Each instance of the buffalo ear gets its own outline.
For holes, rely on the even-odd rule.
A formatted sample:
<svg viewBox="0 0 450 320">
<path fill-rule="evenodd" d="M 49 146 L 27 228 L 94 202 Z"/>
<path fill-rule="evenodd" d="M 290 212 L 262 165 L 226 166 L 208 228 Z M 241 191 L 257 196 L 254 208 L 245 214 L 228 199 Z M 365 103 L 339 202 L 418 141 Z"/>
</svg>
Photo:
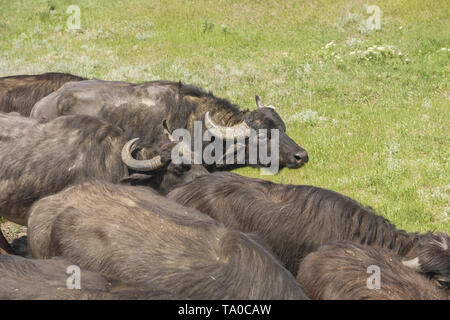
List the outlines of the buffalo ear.
<svg viewBox="0 0 450 320">
<path fill-rule="evenodd" d="M 258 108 L 263 108 L 264 106 L 262 103 L 261 99 L 257 94 L 255 97 L 256 104 Z"/>
<path fill-rule="evenodd" d="M 169 128 L 168 127 L 167 121 L 165 118 L 162 123 L 163 129 L 165 134 L 166 134 L 170 141 L 174 141 L 173 137 L 172 136 Z"/>
</svg>

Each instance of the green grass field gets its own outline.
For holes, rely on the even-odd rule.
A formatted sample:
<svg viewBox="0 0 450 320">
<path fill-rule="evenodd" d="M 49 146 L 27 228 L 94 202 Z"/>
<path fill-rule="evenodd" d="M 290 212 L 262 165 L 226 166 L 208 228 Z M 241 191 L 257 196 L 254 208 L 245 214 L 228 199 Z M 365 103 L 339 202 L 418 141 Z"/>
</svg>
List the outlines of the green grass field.
<svg viewBox="0 0 450 320">
<path fill-rule="evenodd" d="M 278 175 L 263 178 L 285 183 L 309 184 L 327 188 L 343 193 L 373 207 L 399 227 L 411 231 L 444 230 L 450 233 L 450 102 L 449 76 L 450 66 L 450 1 L 443 1 L 315 1 L 149 1 L 126 0 L 116 1 L 42 1 L 0 0 L 0 76 L 58 71 L 89 77 L 140 82 L 157 79 L 179 80 L 200 86 L 245 108 L 255 108 L 254 97 L 258 93 L 265 103 L 275 105 L 285 121 L 290 135 L 309 152 L 310 162 L 299 170 L 284 170 Z M 381 29 L 371 31 L 365 22 L 370 16 L 364 4 L 377 5 L 381 10 Z M 71 3 L 80 6 L 81 30 L 68 30 L 66 23 L 70 16 L 66 11 Z M 259 176 L 259 169 L 245 168 L 236 171 L 244 175 Z"/>
</svg>

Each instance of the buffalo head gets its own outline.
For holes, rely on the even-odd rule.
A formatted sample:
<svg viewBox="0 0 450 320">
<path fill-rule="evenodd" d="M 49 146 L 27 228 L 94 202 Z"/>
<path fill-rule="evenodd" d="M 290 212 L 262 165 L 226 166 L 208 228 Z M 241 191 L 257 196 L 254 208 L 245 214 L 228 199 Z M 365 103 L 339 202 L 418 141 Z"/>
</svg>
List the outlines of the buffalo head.
<svg viewBox="0 0 450 320">
<path fill-rule="evenodd" d="M 249 137 L 252 129 L 256 132 L 259 139 L 261 129 L 266 129 L 268 134 L 263 137 L 269 140 L 267 144 L 270 147 L 271 129 L 276 129 L 279 133 L 279 161 L 280 167 L 299 168 L 308 161 L 308 155 L 306 150 L 301 147 L 286 134 L 286 128 L 285 124 L 273 106 L 267 106 L 263 105 L 259 96 L 256 96 L 255 98 L 258 109 L 244 114 L 243 121 L 233 126 L 227 127 L 216 124 L 211 118 L 208 112 L 205 115 L 205 127 L 212 135 L 223 140 L 228 139 L 238 139 L 244 137 Z"/>
<path fill-rule="evenodd" d="M 148 159 L 148 154 L 153 152 L 143 147 L 138 146 L 139 138 L 135 138 L 128 141 L 124 146 L 122 150 L 122 161 L 128 168 L 130 172 L 129 176 L 124 178 L 121 182 L 128 182 L 134 185 L 143 185 L 151 187 L 157 190 L 162 194 L 166 194 L 171 191 L 174 187 L 180 184 L 191 181 L 196 177 L 209 172 L 201 165 L 187 164 L 176 164 L 171 161 L 172 150 L 179 142 L 174 142 L 166 143 L 159 148 L 157 155 Z"/>
<path fill-rule="evenodd" d="M 440 235 L 431 235 L 427 236 L 417 256 L 409 260 L 403 261 L 404 265 L 418 272 L 424 273 L 431 277 L 439 283 L 442 287 L 450 288 L 450 237 L 443 231 Z"/>
</svg>

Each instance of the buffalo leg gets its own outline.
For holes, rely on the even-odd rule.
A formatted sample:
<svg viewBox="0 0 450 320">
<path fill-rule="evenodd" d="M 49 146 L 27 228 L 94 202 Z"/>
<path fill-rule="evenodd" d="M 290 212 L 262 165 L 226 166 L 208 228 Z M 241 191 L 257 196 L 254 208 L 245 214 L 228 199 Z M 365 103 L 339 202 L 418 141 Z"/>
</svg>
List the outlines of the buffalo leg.
<svg viewBox="0 0 450 320">
<path fill-rule="evenodd" d="M 13 250 L 5 238 L 0 228 L 0 254 L 13 254 L 14 252 Z"/>
</svg>

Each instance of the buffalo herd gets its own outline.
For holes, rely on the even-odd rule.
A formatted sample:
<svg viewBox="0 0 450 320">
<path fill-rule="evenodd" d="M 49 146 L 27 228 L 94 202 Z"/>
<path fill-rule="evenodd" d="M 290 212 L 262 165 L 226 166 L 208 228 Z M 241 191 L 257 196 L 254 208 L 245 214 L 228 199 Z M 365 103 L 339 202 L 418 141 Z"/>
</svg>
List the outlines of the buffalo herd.
<svg viewBox="0 0 450 320">
<path fill-rule="evenodd" d="M 239 175 L 228 171 L 244 166 L 267 167 L 271 164 L 258 159 L 252 162 L 250 134 L 255 131 L 257 142 L 277 143 L 278 168 L 298 169 L 308 162 L 308 152 L 287 135 L 285 124 L 273 106 L 265 106 L 257 95 L 255 110 L 246 110 L 197 87 L 180 82 L 154 81 L 139 84 L 91 79 L 60 73 L 0 77 L 0 217 L 27 227 L 27 245 L 31 257 L 20 257 L 0 231 L 0 299 L 105 299 L 109 300 L 142 299 L 271 299 L 275 300 L 340 299 L 449 299 L 450 271 L 450 237 L 444 232 L 410 233 L 399 229 L 372 209 L 334 191 L 307 185 L 287 185 Z M 192 160 L 209 148 L 207 141 L 201 139 L 196 147 L 176 138 L 175 133 L 181 129 L 195 137 L 200 122 L 200 135 L 209 135 L 214 142 L 220 142 L 220 153 L 214 162 Z M 244 154 L 240 162 L 236 149 L 244 147 Z"/>
</svg>

